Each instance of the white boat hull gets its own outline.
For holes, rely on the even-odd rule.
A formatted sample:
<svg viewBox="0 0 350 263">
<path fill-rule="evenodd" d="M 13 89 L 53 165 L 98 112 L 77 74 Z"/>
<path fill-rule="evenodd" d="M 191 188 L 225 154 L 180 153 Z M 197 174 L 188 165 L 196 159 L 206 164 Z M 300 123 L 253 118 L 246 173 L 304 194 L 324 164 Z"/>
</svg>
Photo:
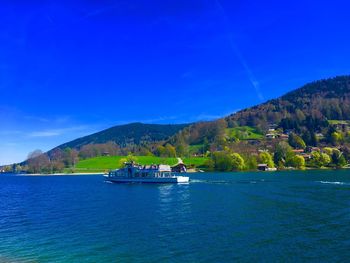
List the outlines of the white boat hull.
<svg viewBox="0 0 350 263">
<path fill-rule="evenodd" d="M 107 180 L 116 183 L 157 183 L 161 184 L 172 183 L 188 183 L 189 181 L 189 177 L 182 176 L 170 177 L 152 177 L 146 178 L 148 177 L 141 178 L 133 177 L 127 178 L 129 177 L 120 177 L 115 176 L 111 177 L 107 177 Z"/>
</svg>

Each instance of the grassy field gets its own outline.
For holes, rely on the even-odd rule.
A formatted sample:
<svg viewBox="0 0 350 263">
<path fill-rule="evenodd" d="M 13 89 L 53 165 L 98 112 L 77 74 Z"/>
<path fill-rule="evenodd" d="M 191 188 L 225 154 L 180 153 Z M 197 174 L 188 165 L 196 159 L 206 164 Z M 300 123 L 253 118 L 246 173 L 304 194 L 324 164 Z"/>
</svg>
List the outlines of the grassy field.
<svg viewBox="0 0 350 263">
<path fill-rule="evenodd" d="M 258 132 L 255 128 L 247 126 L 244 126 L 240 127 L 230 128 L 226 129 L 226 133 L 229 138 L 236 138 L 240 140 L 259 140 L 264 138 L 264 135 Z"/>
<path fill-rule="evenodd" d="M 119 168 L 122 162 L 122 159 L 126 159 L 126 156 L 105 156 L 101 157 L 97 157 L 79 161 L 76 165 L 74 172 L 102 172 L 107 170 Z M 159 164 L 163 164 L 174 165 L 178 162 L 176 158 L 165 158 L 150 156 L 135 156 L 136 162 L 142 165 Z M 182 158 L 185 164 L 189 166 L 193 166 L 198 167 L 204 164 L 204 162 L 209 158 L 197 157 L 192 157 L 188 158 Z"/>
</svg>

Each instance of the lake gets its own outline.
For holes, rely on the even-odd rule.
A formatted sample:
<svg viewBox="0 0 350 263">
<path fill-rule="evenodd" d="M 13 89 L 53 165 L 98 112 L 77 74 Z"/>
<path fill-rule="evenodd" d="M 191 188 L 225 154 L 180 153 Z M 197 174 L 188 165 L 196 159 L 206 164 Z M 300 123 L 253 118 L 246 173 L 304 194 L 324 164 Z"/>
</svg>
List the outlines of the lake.
<svg viewBox="0 0 350 263">
<path fill-rule="evenodd" d="M 265 262 L 328 261 L 347 261 L 350 256 L 350 170 L 324 171 L 258 173 L 212 173 L 190 174 L 192 182 L 184 185 L 163 185 L 113 184 L 105 182 L 102 176 L 22 176 L 0 175 L 0 262 L 230 262 L 235 261 L 244 262 L 261 261 Z"/>
</svg>

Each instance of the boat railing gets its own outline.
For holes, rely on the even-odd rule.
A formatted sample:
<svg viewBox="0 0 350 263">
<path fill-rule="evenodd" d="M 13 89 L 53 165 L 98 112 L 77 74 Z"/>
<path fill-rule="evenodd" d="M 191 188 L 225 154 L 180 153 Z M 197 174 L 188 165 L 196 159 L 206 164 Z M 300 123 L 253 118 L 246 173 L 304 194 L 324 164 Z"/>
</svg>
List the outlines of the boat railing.
<svg viewBox="0 0 350 263">
<path fill-rule="evenodd" d="M 129 172 L 124 169 L 122 169 L 118 170 L 110 171 L 109 176 L 114 177 L 153 177 L 162 178 L 169 177 L 173 177 L 177 176 L 177 173 L 169 171 L 163 171 L 147 169 L 138 169 L 129 174 Z"/>
<path fill-rule="evenodd" d="M 176 173 L 170 172 L 155 172 L 154 175 L 154 177 L 162 177 L 160 178 L 168 177 L 172 177 L 176 176 Z"/>
</svg>

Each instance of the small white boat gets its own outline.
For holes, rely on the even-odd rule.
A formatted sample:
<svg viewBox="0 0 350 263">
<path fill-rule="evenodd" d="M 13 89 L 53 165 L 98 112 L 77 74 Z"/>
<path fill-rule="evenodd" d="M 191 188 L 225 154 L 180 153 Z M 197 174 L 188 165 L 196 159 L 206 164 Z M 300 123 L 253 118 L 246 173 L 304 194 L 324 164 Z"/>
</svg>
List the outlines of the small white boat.
<svg viewBox="0 0 350 263">
<path fill-rule="evenodd" d="M 168 183 L 189 183 L 189 177 L 180 175 L 183 172 L 172 172 L 170 165 L 158 165 L 144 166 L 138 165 L 134 163 L 125 163 L 125 167 L 120 169 L 110 171 L 106 179 L 109 181 L 117 183 L 162 183 L 160 184 Z"/>
</svg>

